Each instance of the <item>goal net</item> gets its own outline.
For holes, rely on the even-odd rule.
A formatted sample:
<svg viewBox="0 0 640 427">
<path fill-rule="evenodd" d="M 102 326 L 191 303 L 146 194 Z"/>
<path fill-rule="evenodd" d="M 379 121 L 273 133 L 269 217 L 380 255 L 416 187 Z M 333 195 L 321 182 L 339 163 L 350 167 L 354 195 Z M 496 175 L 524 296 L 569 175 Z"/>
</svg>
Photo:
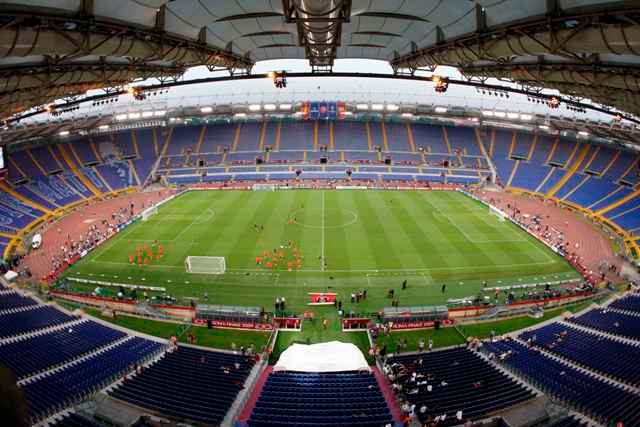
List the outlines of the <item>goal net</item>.
<svg viewBox="0 0 640 427">
<path fill-rule="evenodd" d="M 253 184 L 252 189 L 254 191 L 275 191 L 278 187 L 274 184 Z"/>
<path fill-rule="evenodd" d="M 148 221 L 150 217 L 158 213 L 158 208 L 157 206 L 153 206 L 149 208 L 148 208 L 141 213 L 141 217 L 143 221 Z"/>
<path fill-rule="evenodd" d="M 187 273 L 206 274 L 224 274 L 226 269 L 225 257 L 201 256 L 188 256 L 185 260 L 185 265 Z"/>
<path fill-rule="evenodd" d="M 490 205 L 489 208 L 489 213 L 492 215 L 496 216 L 502 222 L 503 222 L 507 219 L 507 215 L 496 207 Z"/>
</svg>

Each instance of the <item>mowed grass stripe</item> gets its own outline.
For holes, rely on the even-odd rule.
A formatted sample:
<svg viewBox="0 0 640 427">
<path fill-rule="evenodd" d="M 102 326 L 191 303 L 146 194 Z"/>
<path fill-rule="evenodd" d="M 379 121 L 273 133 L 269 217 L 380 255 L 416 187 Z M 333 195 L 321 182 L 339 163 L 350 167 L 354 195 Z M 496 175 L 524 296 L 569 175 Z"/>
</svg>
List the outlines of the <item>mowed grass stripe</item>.
<svg viewBox="0 0 640 427">
<path fill-rule="evenodd" d="M 344 251 L 350 253 L 350 268 L 354 269 L 385 265 L 390 260 L 377 250 L 377 245 L 374 245 L 369 235 L 372 231 L 368 229 L 366 221 L 368 208 L 359 203 L 360 197 L 357 191 L 345 191 L 337 193 L 341 200 L 341 204 L 342 208 L 354 212 L 357 216 L 357 221 L 345 228 L 336 230 L 336 233 L 344 233 L 346 242 Z"/>
<path fill-rule="evenodd" d="M 324 195 L 325 199 L 325 206 L 327 218 L 325 218 L 325 224 L 331 227 L 324 230 L 325 236 L 325 256 L 327 263 L 326 269 L 331 269 L 334 265 L 338 265 L 344 268 L 350 268 L 353 264 L 351 260 L 351 254 L 356 255 L 362 248 L 362 242 L 356 242 L 358 247 L 351 249 L 347 242 L 347 234 L 350 233 L 350 226 L 343 227 L 342 225 L 347 224 L 351 219 L 349 214 L 344 210 L 343 201 L 351 197 L 349 194 L 345 193 L 327 191 Z"/>
<path fill-rule="evenodd" d="M 488 227 L 487 223 L 479 218 L 484 215 L 489 215 L 488 211 L 484 212 L 469 208 L 469 217 L 463 225 L 466 229 L 467 233 L 478 237 L 478 241 L 486 243 L 474 243 L 473 246 L 480 252 L 490 259 L 493 264 L 497 266 L 508 264 L 522 264 L 532 262 L 541 261 L 527 255 L 526 240 L 518 241 L 494 241 L 495 238 L 501 239 L 501 233 L 496 233 L 497 227 Z M 465 202 L 468 198 L 458 193 L 444 193 L 443 197 L 449 200 L 452 206 L 456 206 L 456 211 L 465 211 L 468 206 Z M 496 223 L 502 225 L 507 229 L 507 223 L 500 223 L 496 218 L 492 218 Z M 512 233 L 519 237 L 519 233 Z"/>
<path fill-rule="evenodd" d="M 354 195 L 356 202 L 359 207 L 359 219 L 363 221 L 362 232 L 360 238 L 364 237 L 366 244 L 373 252 L 376 263 L 373 267 L 381 269 L 386 268 L 405 268 L 399 258 L 392 244 L 392 237 L 388 234 L 388 230 L 383 224 L 383 220 L 378 216 L 377 211 L 383 207 L 373 208 L 371 196 L 374 192 L 355 191 Z"/>
<path fill-rule="evenodd" d="M 407 198 L 408 196 L 404 194 L 400 194 L 390 206 L 390 209 L 395 217 L 398 218 L 398 222 L 403 230 L 405 237 L 404 241 L 406 242 L 407 250 L 415 256 L 410 261 L 415 265 L 422 265 L 429 266 L 435 263 L 440 265 L 447 264 L 435 246 L 431 244 L 429 237 L 431 230 L 425 230 L 420 224 L 425 224 L 417 218 L 417 212 L 406 207 Z"/>
<path fill-rule="evenodd" d="M 432 227 L 432 232 L 437 238 L 440 249 L 447 260 L 448 266 L 496 266 L 493 262 L 482 249 L 462 235 L 459 230 L 449 223 L 447 218 L 448 212 L 438 209 L 433 203 L 431 197 L 427 197 L 422 193 L 422 200 L 424 203 L 420 205 L 425 214 L 436 211 L 445 217 L 441 224 L 441 227 L 436 226 Z M 437 271 L 433 277 L 446 278 L 456 275 L 456 271 L 438 271 L 438 266 L 433 269 Z M 443 196 L 439 193 L 435 193 L 436 199 Z M 453 206 L 452 209 L 459 209 L 459 207 Z"/>
</svg>

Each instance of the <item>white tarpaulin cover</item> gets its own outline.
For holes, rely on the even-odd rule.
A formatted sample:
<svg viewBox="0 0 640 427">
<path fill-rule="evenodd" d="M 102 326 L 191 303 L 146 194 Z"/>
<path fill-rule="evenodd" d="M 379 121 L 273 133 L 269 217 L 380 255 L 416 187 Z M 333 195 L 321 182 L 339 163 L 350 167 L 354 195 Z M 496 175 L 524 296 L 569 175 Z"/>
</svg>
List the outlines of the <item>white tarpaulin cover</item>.
<svg viewBox="0 0 640 427">
<path fill-rule="evenodd" d="M 274 367 L 274 371 L 324 372 L 331 372 L 361 370 L 370 370 L 367 362 L 362 352 L 353 343 L 345 343 L 335 341 L 310 345 L 298 344 L 293 344 L 282 353 L 278 361 Z"/>
</svg>

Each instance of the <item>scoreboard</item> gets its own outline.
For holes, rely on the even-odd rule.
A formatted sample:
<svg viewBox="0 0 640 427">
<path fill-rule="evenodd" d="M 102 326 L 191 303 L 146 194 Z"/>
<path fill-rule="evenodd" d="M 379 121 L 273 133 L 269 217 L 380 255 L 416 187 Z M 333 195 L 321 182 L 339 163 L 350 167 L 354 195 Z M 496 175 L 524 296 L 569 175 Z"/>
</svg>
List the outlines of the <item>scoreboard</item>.
<svg viewBox="0 0 640 427">
<path fill-rule="evenodd" d="M 343 102 L 306 101 L 301 108 L 305 119 L 314 120 L 335 120 L 344 118 L 345 108 L 345 103 Z"/>
</svg>

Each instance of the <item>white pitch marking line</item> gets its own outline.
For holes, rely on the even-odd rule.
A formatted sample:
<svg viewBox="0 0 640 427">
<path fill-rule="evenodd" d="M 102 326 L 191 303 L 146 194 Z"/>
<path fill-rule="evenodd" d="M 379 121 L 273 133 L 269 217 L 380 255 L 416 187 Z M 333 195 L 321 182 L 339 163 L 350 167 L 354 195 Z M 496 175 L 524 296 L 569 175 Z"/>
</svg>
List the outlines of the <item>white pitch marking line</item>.
<svg viewBox="0 0 640 427">
<path fill-rule="evenodd" d="M 321 271 L 324 272 L 325 270 L 325 193 L 323 189 L 321 192 L 322 220 L 322 225 L 321 227 L 322 231 L 321 238 Z"/>
</svg>

